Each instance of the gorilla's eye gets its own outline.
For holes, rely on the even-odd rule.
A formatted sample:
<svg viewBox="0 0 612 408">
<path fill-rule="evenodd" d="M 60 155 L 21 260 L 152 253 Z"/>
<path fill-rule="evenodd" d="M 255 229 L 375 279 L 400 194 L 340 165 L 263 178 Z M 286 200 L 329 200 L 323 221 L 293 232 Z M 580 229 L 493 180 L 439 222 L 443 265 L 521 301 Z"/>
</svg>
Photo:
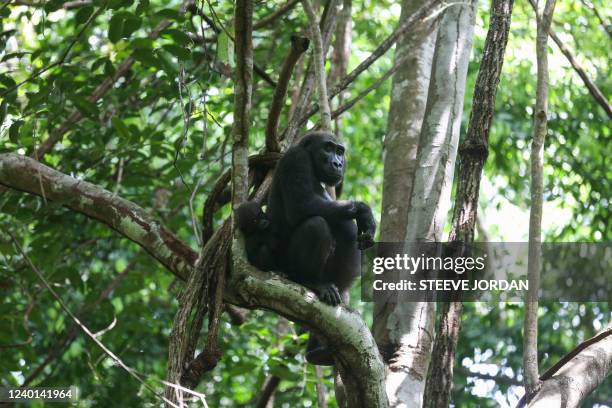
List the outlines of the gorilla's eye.
<svg viewBox="0 0 612 408">
<path fill-rule="evenodd" d="M 330 152 L 334 152 L 335 148 L 335 144 L 331 142 L 327 142 L 329 143 L 325 143 L 324 148 L 325 151 Z"/>
</svg>

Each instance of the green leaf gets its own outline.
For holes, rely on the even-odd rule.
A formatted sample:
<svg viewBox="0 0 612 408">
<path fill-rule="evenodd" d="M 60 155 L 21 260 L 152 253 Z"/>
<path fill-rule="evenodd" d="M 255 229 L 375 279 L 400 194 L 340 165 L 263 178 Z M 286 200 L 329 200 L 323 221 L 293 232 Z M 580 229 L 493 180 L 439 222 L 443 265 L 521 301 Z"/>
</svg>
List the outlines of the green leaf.
<svg viewBox="0 0 612 408">
<path fill-rule="evenodd" d="M 116 70 L 114 66 L 111 61 L 107 59 L 104 65 L 104 74 L 107 76 L 111 77 L 115 75 Z"/>
<path fill-rule="evenodd" d="M 91 64 L 90 69 L 91 72 L 95 72 L 98 68 L 102 67 L 108 60 L 107 57 L 102 57 L 97 59 Z"/>
<path fill-rule="evenodd" d="M 8 103 L 5 99 L 0 106 L 0 126 L 3 124 L 4 120 L 6 117 L 8 110 Z"/>
<path fill-rule="evenodd" d="M 9 137 L 10 141 L 16 144 L 18 144 L 19 140 L 19 133 L 20 129 L 24 122 L 24 121 L 20 120 L 16 120 L 18 121 L 13 122 L 9 130 Z"/>
<path fill-rule="evenodd" d="M 178 72 L 175 65 L 172 61 L 168 54 L 159 50 L 157 53 L 162 68 L 170 78 L 175 78 L 178 74 Z"/>
<path fill-rule="evenodd" d="M 133 0 L 111 0 L 109 3 L 108 8 L 111 9 L 117 9 L 131 6 L 133 4 Z"/>
<path fill-rule="evenodd" d="M 85 23 L 90 17 L 93 13 L 94 11 L 94 7 L 92 6 L 86 6 L 78 10 L 75 16 L 75 21 L 77 25 L 80 25 Z"/>
<path fill-rule="evenodd" d="M 16 83 L 13 78 L 8 75 L 4 74 L 0 74 L 0 83 L 6 87 L 7 88 L 11 88 L 15 86 L 17 84 Z"/>
<path fill-rule="evenodd" d="M 171 28 L 172 29 L 167 29 L 164 33 L 170 36 L 174 41 L 175 42 L 180 45 L 186 46 L 192 43 L 192 42 L 189 36 L 179 29 Z"/>
<path fill-rule="evenodd" d="M 160 17 L 161 17 L 173 20 L 180 21 L 181 20 L 181 16 L 177 10 L 169 8 L 168 8 L 160 10 L 156 14 Z"/>
<path fill-rule="evenodd" d="M 225 64 L 233 65 L 234 61 L 234 57 L 233 55 L 234 49 L 233 44 L 226 32 L 222 31 L 218 36 L 217 51 L 217 59 Z"/>
<path fill-rule="evenodd" d="M 153 46 L 153 40 L 149 38 L 136 38 L 131 41 L 131 48 L 135 49 L 142 48 L 152 48 Z"/>
<path fill-rule="evenodd" d="M 136 8 L 135 12 L 136 14 L 140 14 L 149 9 L 149 0 L 140 0 L 137 7 Z"/>
<path fill-rule="evenodd" d="M 138 48 L 134 50 L 133 55 L 136 60 L 140 62 L 144 65 L 150 67 L 160 67 L 159 61 L 153 51 L 153 50 L 146 48 Z"/>
<path fill-rule="evenodd" d="M 111 121 L 113 126 L 122 137 L 127 139 L 130 138 L 131 134 L 128 128 L 123 122 L 122 120 L 117 117 L 112 117 Z"/>
<path fill-rule="evenodd" d="M 83 114 L 90 117 L 97 117 L 99 114 L 99 110 L 95 104 L 80 96 L 73 96 L 71 99 L 75 105 L 78 110 Z"/>
<path fill-rule="evenodd" d="M 50 13 L 54 11 L 58 10 L 61 8 L 64 1 L 62 0 L 50 0 L 52 1 L 48 1 L 44 6 L 44 9 L 46 13 Z"/>
<path fill-rule="evenodd" d="M 123 26 L 122 36 L 125 38 L 129 38 L 131 35 L 133 33 L 140 28 L 142 22 L 141 18 L 131 13 L 124 13 L 123 18 L 124 21 Z"/>
<path fill-rule="evenodd" d="M 123 34 L 124 24 L 124 20 L 120 14 L 114 14 L 109 23 L 108 35 L 110 42 L 114 43 L 118 42 L 121 38 Z"/>
<path fill-rule="evenodd" d="M 186 48 L 173 44 L 167 44 L 163 46 L 163 48 L 170 53 L 178 58 L 179 60 L 184 61 L 189 59 L 190 57 L 190 51 Z"/>
</svg>

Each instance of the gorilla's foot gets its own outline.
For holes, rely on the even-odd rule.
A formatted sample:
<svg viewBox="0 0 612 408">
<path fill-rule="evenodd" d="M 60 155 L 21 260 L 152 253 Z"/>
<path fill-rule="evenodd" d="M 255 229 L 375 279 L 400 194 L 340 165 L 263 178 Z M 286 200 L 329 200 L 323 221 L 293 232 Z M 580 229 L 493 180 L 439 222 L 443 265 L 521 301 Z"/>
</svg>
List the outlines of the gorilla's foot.
<svg viewBox="0 0 612 408">
<path fill-rule="evenodd" d="M 335 365 L 335 361 L 331 352 L 326 346 L 320 346 L 311 350 L 307 350 L 305 357 L 307 362 L 314 365 L 325 366 L 331 366 Z"/>
<path fill-rule="evenodd" d="M 310 333 L 307 346 L 305 357 L 306 361 L 314 365 L 327 366 L 333 366 L 335 363 L 333 356 L 329 348 L 323 345 L 316 336 Z"/>
<path fill-rule="evenodd" d="M 332 306 L 336 306 L 342 303 L 342 298 L 339 291 L 335 285 L 332 284 L 328 285 L 323 285 L 319 286 L 318 291 L 319 297 L 321 301 Z"/>
</svg>

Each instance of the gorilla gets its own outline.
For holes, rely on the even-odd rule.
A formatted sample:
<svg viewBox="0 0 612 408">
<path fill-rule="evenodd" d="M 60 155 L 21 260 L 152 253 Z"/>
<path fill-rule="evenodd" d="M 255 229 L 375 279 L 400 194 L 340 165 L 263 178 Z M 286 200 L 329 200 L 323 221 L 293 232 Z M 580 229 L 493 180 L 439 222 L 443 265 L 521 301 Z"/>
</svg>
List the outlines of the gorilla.
<svg viewBox="0 0 612 408">
<path fill-rule="evenodd" d="M 247 258 L 250 263 L 262 271 L 268 271 L 273 270 L 276 264 L 273 252 L 275 247 L 275 239 L 271 232 L 269 227 L 270 223 L 266 215 L 260 206 L 256 202 L 250 201 L 240 205 L 236 211 L 236 222 L 245 237 L 245 246 L 247 254 Z"/>
<path fill-rule="evenodd" d="M 297 145 L 288 149 L 277 165 L 267 203 L 267 224 L 265 234 L 260 235 L 259 246 L 253 245 L 252 251 L 271 253 L 275 263 L 274 268 L 286 274 L 288 278 L 313 290 L 323 302 L 335 306 L 348 299 L 348 291 L 360 271 L 360 250 L 372 247 L 376 226 L 370 207 L 363 202 L 343 200 L 335 201 L 328 193 L 325 187 L 335 187 L 343 181 L 345 166 L 345 148 L 331 133 L 318 131 L 306 134 Z M 334 359 L 330 351 L 311 334 L 305 359 L 311 363 L 321 365 L 334 365 Z M 249 258 L 257 259 L 259 255 L 253 252 L 248 254 Z M 245 226 L 237 224 L 243 231 Z M 274 238 L 273 244 L 270 237 Z"/>
</svg>

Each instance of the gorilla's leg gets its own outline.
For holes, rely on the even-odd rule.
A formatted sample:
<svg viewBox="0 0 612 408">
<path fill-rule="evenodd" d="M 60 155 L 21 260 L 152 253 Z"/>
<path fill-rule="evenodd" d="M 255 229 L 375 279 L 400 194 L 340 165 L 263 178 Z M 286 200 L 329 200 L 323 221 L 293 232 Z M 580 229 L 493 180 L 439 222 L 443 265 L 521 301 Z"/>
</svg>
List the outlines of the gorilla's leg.
<svg viewBox="0 0 612 408">
<path fill-rule="evenodd" d="M 306 220 L 296 228 L 290 240 L 287 255 L 287 271 L 291 279 L 306 286 L 315 291 L 322 301 L 335 305 L 341 302 L 339 292 L 333 284 L 332 277 L 324 275 L 327 270 L 326 265 L 330 256 L 335 252 L 335 242 L 329 225 L 323 217 L 315 216 Z M 323 347 L 318 339 L 311 332 L 309 339 L 306 354 L 306 361 L 316 365 L 334 365 L 334 360 L 327 348 Z"/>
<path fill-rule="evenodd" d="M 327 259 L 324 273 L 326 278 L 331 281 L 338 289 L 343 301 L 348 303 L 348 292 L 353 282 L 360 272 L 360 252 L 357 245 L 357 226 L 353 220 L 343 222 L 333 223 L 329 226 L 335 244 L 333 250 Z M 335 361 L 332 352 L 325 346 L 315 336 L 310 334 L 306 355 L 306 359 L 309 363 L 317 365 L 334 365 Z"/>
<path fill-rule="evenodd" d="M 301 223 L 295 230 L 289 242 L 287 254 L 287 272 L 291 279 L 312 288 L 313 290 L 317 291 L 321 289 L 323 284 L 331 285 L 332 281 L 330 277 L 325 276 L 326 266 L 328 259 L 334 250 L 335 244 L 331 231 L 328 224 L 323 217 L 314 216 Z"/>
<path fill-rule="evenodd" d="M 357 235 L 357 227 L 354 221 L 350 220 L 331 224 L 330 227 L 332 235 L 336 244 L 333 252 L 328 259 L 325 272 L 326 276 L 331 277 L 332 281 L 337 287 L 344 301 L 348 302 L 348 292 L 354 281 L 360 275 L 360 270 L 361 254 L 358 248 Z"/>
</svg>

